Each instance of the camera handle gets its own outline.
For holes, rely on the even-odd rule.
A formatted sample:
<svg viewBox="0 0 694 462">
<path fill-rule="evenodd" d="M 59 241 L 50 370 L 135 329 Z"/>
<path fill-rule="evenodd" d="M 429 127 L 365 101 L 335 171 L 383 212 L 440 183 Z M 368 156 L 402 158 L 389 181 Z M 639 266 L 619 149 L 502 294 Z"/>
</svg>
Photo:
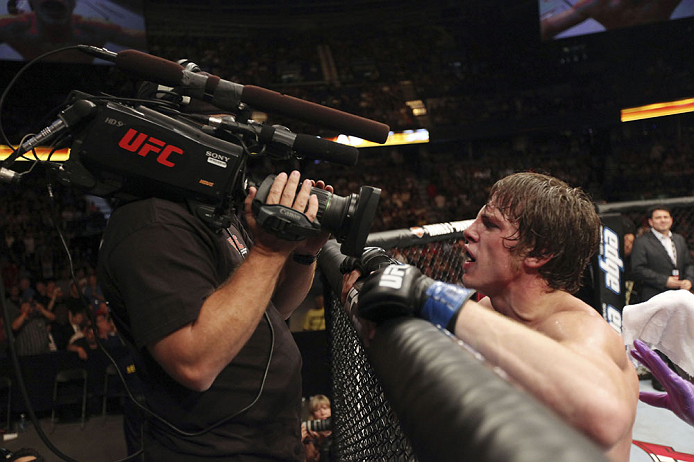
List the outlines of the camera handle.
<svg viewBox="0 0 694 462">
<path fill-rule="evenodd" d="M 256 195 L 252 203 L 252 208 L 256 221 L 261 228 L 270 233 L 282 239 L 292 241 L 297 241 L 318 235 L 321 230 L 321 225 L 317 218 L 312 223 L 306 215 L 298 211 L 282 205 L 276 204 L 264 204 L 274 180 L 275 175 L 269 175 L 261 184 L 258 188 Z"/>
<path fill-rule="evenodd" d="M 259 199 L 254 199 L 252 206 L 256 221 L 261 228 L 270 233 L 282 239 L 292 241 L 298 241 L 310 237 L 318 235 L 321 231 L 321 227 L 317 220 L 312 223 L 307 216 L 302 213 L 288 207 L 277 204 L 263 204 Z"/>
</svg>

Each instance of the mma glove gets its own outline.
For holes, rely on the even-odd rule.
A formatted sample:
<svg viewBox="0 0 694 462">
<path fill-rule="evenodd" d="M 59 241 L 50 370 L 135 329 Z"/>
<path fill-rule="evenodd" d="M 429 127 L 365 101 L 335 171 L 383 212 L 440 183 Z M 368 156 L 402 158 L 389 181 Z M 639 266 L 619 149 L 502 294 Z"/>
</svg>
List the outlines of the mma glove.
<svg viewBox="0 0 694 462">
<path fill-rule="evenodd" d="M 631 355 L 648 368 L 656 379 L 665 389 L 665 393 L 641 391 L 639 398 L 643 402 L 656 407 L 665 408 L 670 410 L 687 423 L 694 426 L 694 384 L 677 375 L 661 358 L 642 341 L 638 339 L 634 341 L 634 349 L 630 351 Z"/>
<path fill-rule="evenodd" d="M 376 271 L 366 278 L 358 296 L 358 312 L 361 317 L 379 323 L 394 317 L 409 316 L 419 317 L 441 326 L 452 332 L 459 313 L 463 305 L 474 295 L 475 291 L 463 287 L 434 280 L 422 274 L 420 270 L 414 266 L 394 264 Z"/>
<path fill-rule="evenodd" d="M 350 257 L 345 257 L 340 268 L 341 273 L 346 274 L 356 269 L 360 271 L 363 275 L 367 275 L 377 270 L 390 264 L 397 264 L 398 262 L 388 255 L 384 249 L 379 247 L 366 247 L 363 252 L 360 258 Z"/>
</svg>

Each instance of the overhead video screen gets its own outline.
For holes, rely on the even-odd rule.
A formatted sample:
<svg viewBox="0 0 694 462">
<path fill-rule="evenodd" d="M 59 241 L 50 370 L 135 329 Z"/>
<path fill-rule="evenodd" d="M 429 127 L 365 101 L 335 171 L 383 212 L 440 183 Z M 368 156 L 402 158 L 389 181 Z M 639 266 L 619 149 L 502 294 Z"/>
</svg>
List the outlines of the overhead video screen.
<svg viewBox="0 0 694 462">
<path fill-rule="evenodd" d="M 145 21 L 143 11 L 143 0 L 9 0 L 0 4 L 0 59 L 9 60 L 31 60 L 49 51 L 72 45 L 83 44 L 106 48 L 115 52 L 125 49 L 135 49 L 146 52 Z M 78 51 L 72 51 L 51 55 L 47 61 L 93 63 L 94 58 Z"/>
<path fill-rule="evenodd" d="M 540 27 L 542 40 L 550 40 L 596 33 L 604 31 L 673 20 L 690 17 L 694 17 L 694 0 L 543 0 L 539 0 Z"/>
</svg>

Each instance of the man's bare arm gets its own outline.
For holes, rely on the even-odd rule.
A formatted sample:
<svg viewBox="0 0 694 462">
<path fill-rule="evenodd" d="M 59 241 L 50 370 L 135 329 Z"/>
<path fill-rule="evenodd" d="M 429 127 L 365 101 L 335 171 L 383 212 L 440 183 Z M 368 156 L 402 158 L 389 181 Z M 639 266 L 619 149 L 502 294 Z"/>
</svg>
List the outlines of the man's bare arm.
<svg viewBox="0 0 694 462">
<path fill-rule="evenodd" d="M 613 356 L 623 354 L 626 362 L 626 352 L 613 352 L 620 342 L 608 338 L 610 334 L 601 318 L 584 322 L 578 332 L 560 342 L 474 302 L 467 302 L 460 313 L 455 326 L 455 334 L 482 354 L 488 361 L 504 370 L 512 380 L 556 411 L 570 424 L 580 429 L 607 448 L 619 442 L 631 428 L 637 390 L 631 390 Z M 564 329 L 570 325 L 560 321 L 556 328 Z M 577 340 L 584 332 L 586 336 L 584 341 Z"/>
</svg>

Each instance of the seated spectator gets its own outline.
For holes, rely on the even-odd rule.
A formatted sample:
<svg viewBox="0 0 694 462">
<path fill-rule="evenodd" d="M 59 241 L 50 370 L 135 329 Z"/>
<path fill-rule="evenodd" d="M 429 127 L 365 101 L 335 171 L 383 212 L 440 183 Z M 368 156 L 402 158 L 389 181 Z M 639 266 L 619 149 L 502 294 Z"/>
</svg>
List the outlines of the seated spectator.
<svg viewBox="0 0 694 462">
<path fill-rule="evenodd" d="M 107 309 L 101 307 L 95 314 L 95 318 L 98 334 L 98 339 L 107 350 L 124 346 L 124 345 L 117 332 L 115 324 L 113 322 Z"/>
<path fill-rule="evenodd" d="M 70 321 L 71 318 L 69 310 L 67 305 L 63 303 L 58 303 L 54 309 L 55 320 L 50 325 L 50 331 L 54 341 L 57 350 L 61 351 L 66 349 L 72 336 L 75 334 L 75 329 Z"/>
<path fill-rule="evenodd" d="M 105 352 L 98 344 L 96 338 L 91 322 L 87 321 L 82 323 L 81 328 L 82 336 L 68 345 L 67 350 L 72 351 L 78 354 L 80 360 L 86 362 L 85 367 L 88 372 L 88 386 L 91 393 L 91 398 L 88 406 L 91 412 L 97 412 L 100 406 L 98 395 L 103 392 L 104 382 L 104 372 L 106 367 L 110 361 Z"/>
<path fill-rule="evenodd" d="M 35 299 L 35 290 L 31 286 L 31 280 L 27 277 L 22 277 L 19 282 L 19 287 L 21 294 L 22 300 L 27 301 L 31 299 Z"/>
<path fill-rule="evenodd" d="M 88 321 L 81 323 L 80 328 L 82 335 L 81 337 L 71 341 L 67 348 L 68 351 L 72 351 L 78 354 L 79 358 L 84 361 L 88 361 L 91 355 L 96 355 L 100 352 L 98 344 L 91 325 Z"/>
<path fill-rule="evenodd" d="M 13 285 L 8 288 L 5 300 L 6 305 L 10 306 L 17 310 L 21 307 L 21 303 L 22 303 L 20 290 L 18 285 Z"/>
<path fill-rule="evenodd" d="M 68 341 L 68 345 L 72 343 L 83 336 L 81 325 L 88 320 L 86 308 L 83 304 L 73 304 L 71 305 L 68 304 L 69 315 L 69 319 L 73 332 Z"/>
<path fill-rule="evenodd" d="M 34 297 L 37 301 L 45 306 L 49 306 L 48 305 L 51 300 L 51 296 L 47 292 L 47 286 L 45 281 L 37 281 L 35 284 L 35 292 Z"/>
<path fill-rule="evenodd" d="M 86 285 L 83 289 L 83 294 L 94 311 L 98 310 L 105 301 L 103 294 L 97 280 L 97 276 L 94 274 L 88 276 Z"/>
<path fill-rule="evenodd" d="M 36 355 L 51 352 L 48 331 L 48 323 L 55 319 L 55 315 L 45 307 L 31 298 L 22 302 L 18 313 L 8 304 L 11 319 L 13 319 L 11 327 L 15 335 L 15 346 L 18 356 Z"/>
<path fill-rule="evenodd" d="M 332 432 L 332 427 L 329 426 L 330 430 L 316 431 L 309 430 L 310 424 L 306 423 L 302 423 L 302 437 L 306 449 L 307 457 L 307 461 L 327 461 L 331 460 Z M 308 421 L 325 421 L 331 418 L 331 406 L 329 398 L 324 395 L 316 395 L 310 398 L 308 408 Z"/>
<path fill-rule="evenodd" d="M 62 288 L 59 288 L 64 295 L 62 301 L 67 304 L 71 312 L 75 312 L 86 308 L 84 299 L 80 296 L 81 292 L 75 284 L 71 282 L 69 285 L 69 293 L 62 292 Z"/>
</svg>

